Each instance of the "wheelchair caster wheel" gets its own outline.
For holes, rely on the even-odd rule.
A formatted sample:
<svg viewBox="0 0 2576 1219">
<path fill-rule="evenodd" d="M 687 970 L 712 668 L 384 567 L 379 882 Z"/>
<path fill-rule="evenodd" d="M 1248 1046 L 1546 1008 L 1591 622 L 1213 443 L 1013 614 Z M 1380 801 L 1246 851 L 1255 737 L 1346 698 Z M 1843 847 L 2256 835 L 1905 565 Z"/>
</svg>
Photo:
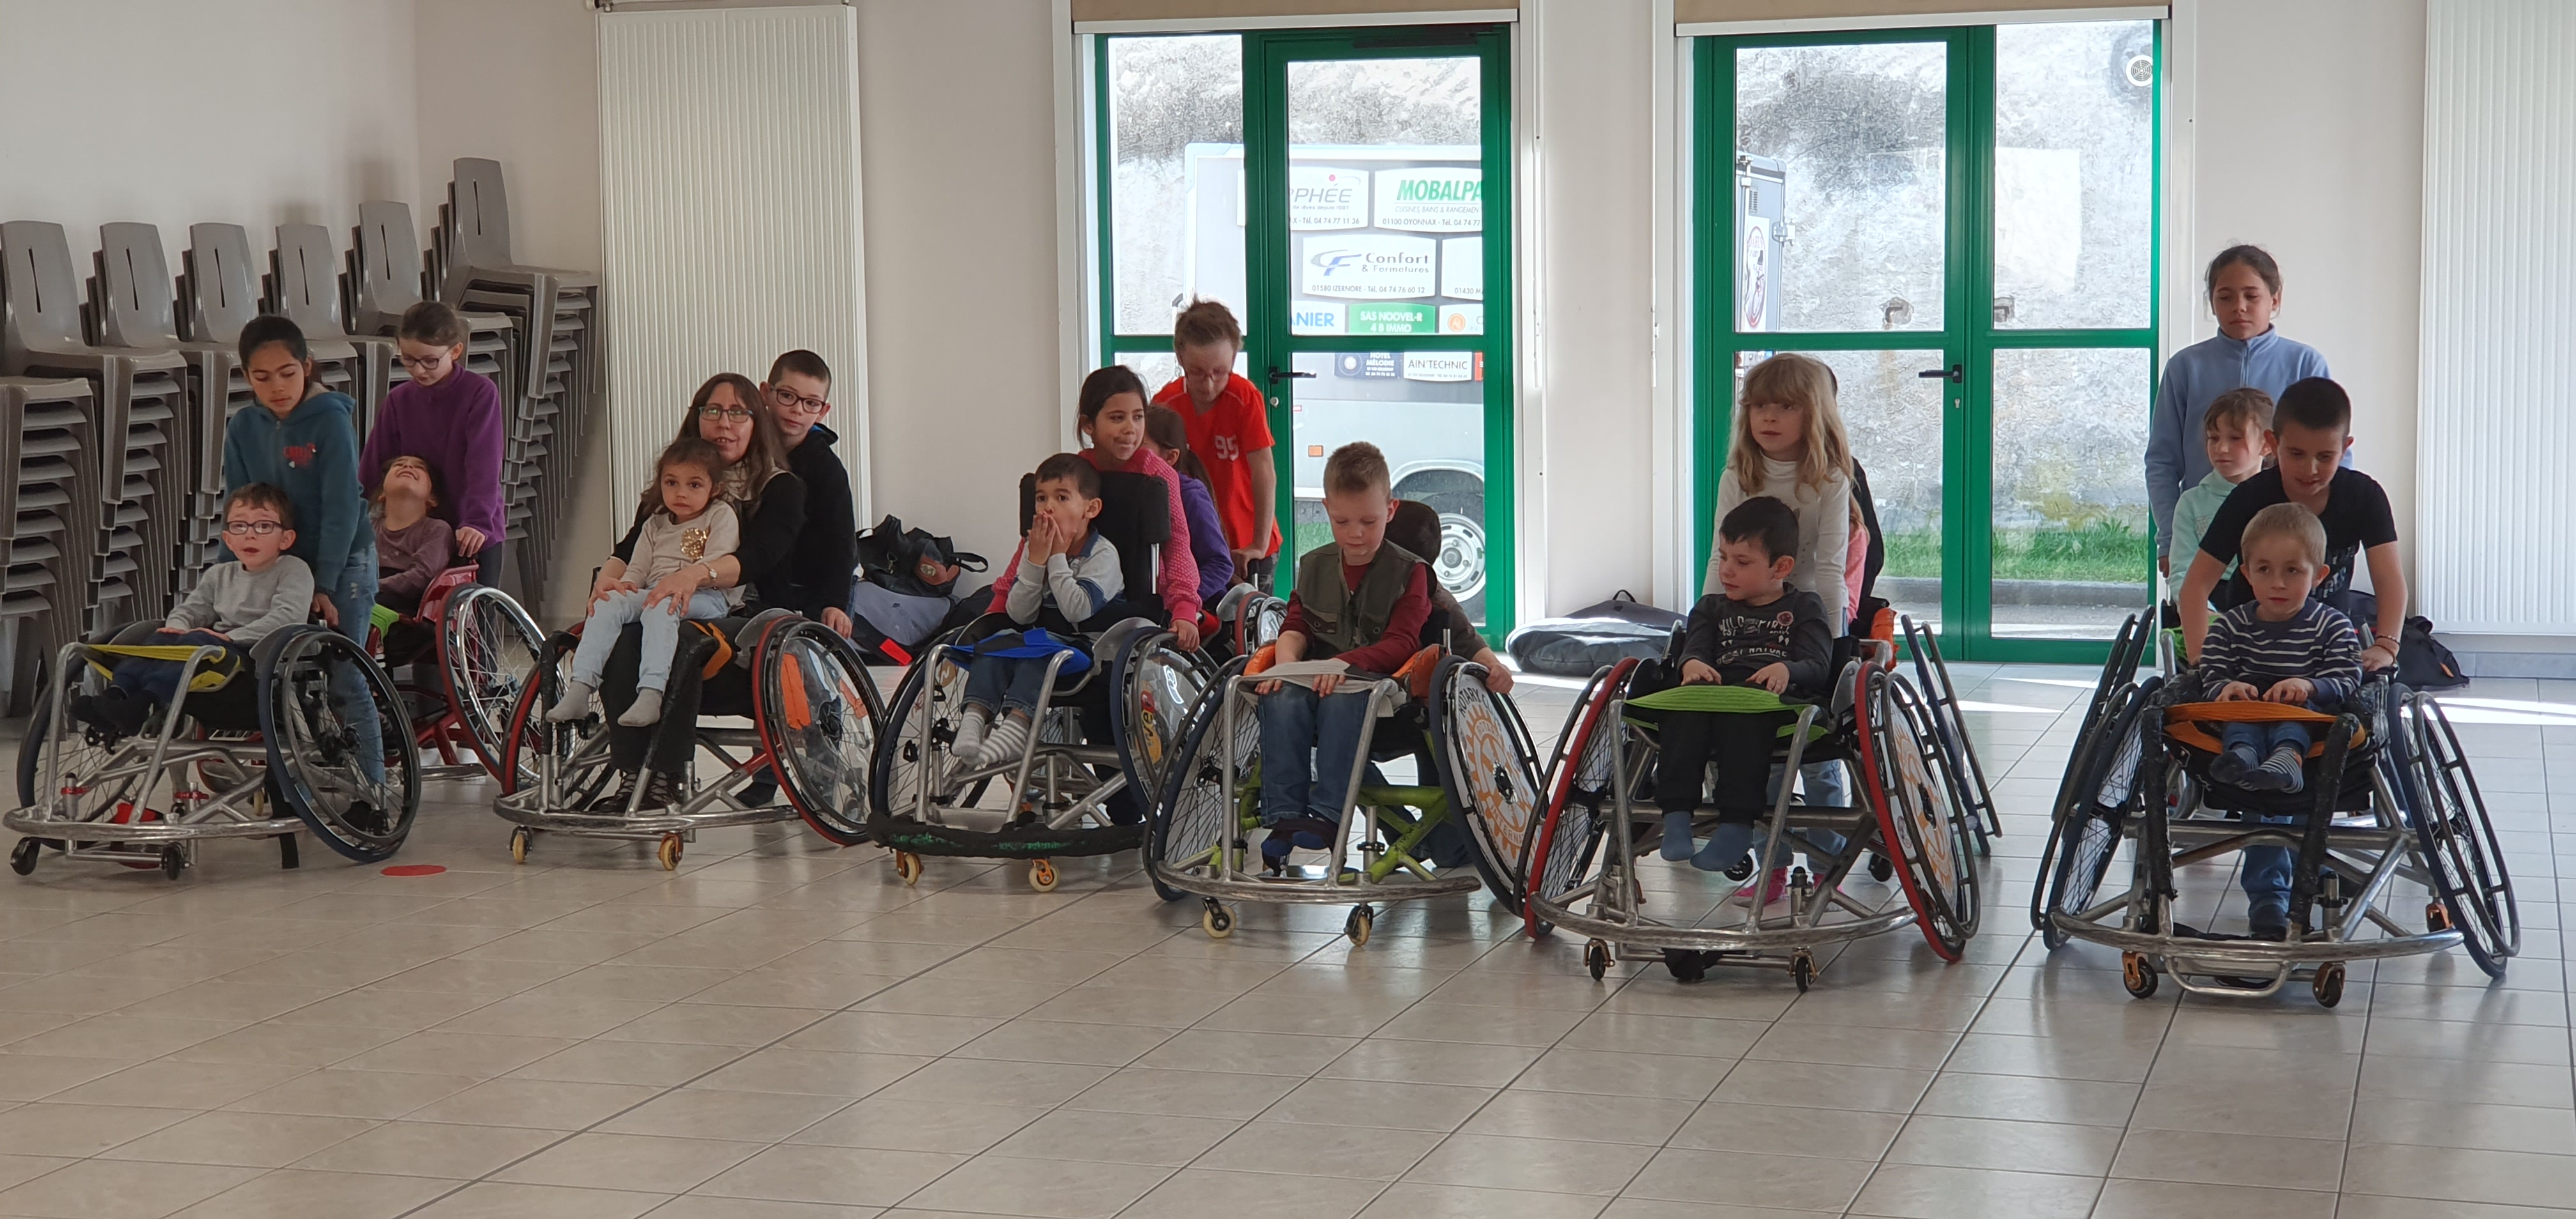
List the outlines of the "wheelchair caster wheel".
<svg viewBox="0 0 2576 1219">
<path fill-rule="evenodd" d="M 1752 857 L 1748 854 L 1728 866 L 1722 873 L 1729 879 L 1740 882 L 1750 877 L 1755 865 Z"/>
<path fill-rule="evenodd" d="M 22 838 L 12 849 L 10 855 L 10 866 L 15 873 L 22 876 L 31 875 L 36 868 L 43 841 L 35 838 Z"/>
<path fill-rule="evenodd" d="M 1705 978 L 1709 961 L 1706 955 L 1688 949 L 1663 949 L 1663 958 L 1665 966 L 1672 977 L 1681 983 L 1697 983 Z"/>
<path fill-rule="evenodd" d="M 1790 974 L 1797 989 L 1801 994 L 1808 993 L 1817 976 L 1817 969 L 1811 953 L 1801 948 L 1793 954 L 1790 963 Z"/>
<path fill-rule="evenodd" d="M 510 842 L 510 851 L 514 864 L 524 864 L 528 855 L 533 837 L 532 831 L 524 827 L 513 830 Z"/>
<path fill-rule="evenodd" d="M 2315 999 L 2323 1007 L 2332 1008 L 2338 1005 L 2343 995 L 2346 976 L 2345 966 L 2339 962 L 2327 962 L 2318 968 L 2312 980 L 2312 988 Z"/>
<path fill-rule="evenodd" d="M 1373 930 L 1373 908 L 1365 904 L 1355 906 L 1346 920 L 1344 932 L 1354 947 L 1363 946 L 1368 942 Z"/>
<path fill-rule="evenodd" d="M 1204 933 L 1212 939 L 1223 939 L 1230 935 L 1234 927 L 1233 916 L 1227 908 L 1214 900 L 1209 900 L 1203 913 L 1201 922 Z"/>
<path fill-rule="evenodd" d="M 665 871 L 674 871 L 682 858 L 684 846 L 679 834 L 671 833 L 663 836 L 658 844 L 656 856 Z"/>
<path fill-rule="evenodd" d="M 159 853 L 158 860 L 159 869 L 168 879 L 177 880 L 187 865 L 187 860 L 183 848 L 175 843 L 163 847 Z"/>
<path fill-rule="evenodd" d="M 897 875 L 908 888 L 917 884 L 923 873 L 923 862 L 917 854 L 905 851 L 895 851 L 893 855 L 893 862 Z"/>
<path fill-rule="evenodd" d="M 1869 875 L 1875 880 L 1881 883 L 1887 882 L 1894 876 L 1894 864 L 1888 857 L 1873 853 L 1868 866 Z"/>
<path fill-rule="evenodd" d="M 1029 861 L 1028 880 L 1032 888 L 1040 892 L 1052 892 L 1059 882 L 1059 872 L 1050 860 L 1041 858 Z"/>
<path fill-rule="evenodd" d="M 2150 999 L 2157 991 L 2159 983 L 2159 974 L 2153 963 L 2142 954 L 2127 951 L 2122 956 L 2122 978 L 2124 987 L 2135 999 Z"/>
<path fill-rule="evenodd" d="M 1586 969 L 1594 980 L 1599 981 L 1604 977 L 1611 962 L 1611 951 L 1607 942 L 1596 938 L 1588 942 L 1584 951 L 1584 958 Z"/>
<path fill-rule="evenodd" d="M 2426 912 L 2426 924 L 2428 932 L 2437 933 L 2449 930 L 2452 924 L 2447 907 L 2439 901 L 2427 903 Z"/>
</svg>

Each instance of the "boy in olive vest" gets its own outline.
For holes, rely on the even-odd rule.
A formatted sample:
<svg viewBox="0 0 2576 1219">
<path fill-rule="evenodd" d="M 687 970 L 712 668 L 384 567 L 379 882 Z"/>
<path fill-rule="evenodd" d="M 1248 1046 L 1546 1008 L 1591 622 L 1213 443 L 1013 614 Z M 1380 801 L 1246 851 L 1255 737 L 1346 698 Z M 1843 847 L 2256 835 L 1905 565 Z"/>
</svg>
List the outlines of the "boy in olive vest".
<svg viewBox="0 0 2576 1219">
<path fill-rule="evenodd" d="M 1415 651 L 1431 608 L 1428 562 L 1384 540 L 1393 509 L 1389 469 L 1381 450 L 1361 441 L 1338 448 L 1328 460 L 1323 477 L 1323 502 L 1336 545 L 1307 553 L 1300 561 L 1283 631 L 1277 640 L 1276 663 L 1337 659 L 1355 673 L 1392 674 Z M 1257 687 L 1262 738 L 1262 822 L 1269 832 L 1263 848 L 1266 861 L 1283 861 L 1291 848 L 1324 849 L 1331 843 L 1346 803 L 1369 710 L 1366 693 L 1341 691 L 1341 674 L 1314 677 L 1311 686 L 1272 680 Z"/>
</svg>

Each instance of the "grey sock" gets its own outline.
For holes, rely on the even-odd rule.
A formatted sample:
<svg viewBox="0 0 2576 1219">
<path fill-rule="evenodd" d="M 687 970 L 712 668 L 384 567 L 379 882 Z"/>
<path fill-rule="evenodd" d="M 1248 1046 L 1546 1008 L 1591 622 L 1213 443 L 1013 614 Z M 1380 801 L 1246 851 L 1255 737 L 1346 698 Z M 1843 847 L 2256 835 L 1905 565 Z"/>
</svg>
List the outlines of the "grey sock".
<svg viewBox="0 0 2576 1219">
<path fill-rule="evenodd" d="M 588 714 L 595 689 L 590 684 L 578 681 L 573 681 L 566 684 L 556 705 L 547 713 L 546 718 L 551 722 L 562 723 L 577 720 Z"/>
<path fill-rule="evenodd" d="M 2259 768 L 2266 774 L 2272 776 L 2280 791 L 2297 792 L 2304 788 L 2304 753 L 2295 746 L 2285 744 L 2275 749 Z"/>
<path fill-rule="evenodd" d="M 632 704 L 624 713 L 617 717 L 618 724 L 628 727 L 645 727 L 658 723 L 662 713 L 663 694 L 661 690 L 639 689 Z"/>
</svg>

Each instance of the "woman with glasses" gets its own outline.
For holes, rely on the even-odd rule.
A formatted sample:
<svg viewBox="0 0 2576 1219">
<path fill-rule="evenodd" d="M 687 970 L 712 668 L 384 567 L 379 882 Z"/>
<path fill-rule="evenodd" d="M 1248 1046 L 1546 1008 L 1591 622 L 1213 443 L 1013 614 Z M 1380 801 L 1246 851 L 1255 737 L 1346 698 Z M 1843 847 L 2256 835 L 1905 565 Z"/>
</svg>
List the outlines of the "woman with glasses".
<svg viewBox="0 0 2576 1219">
<path fill-rule="evenodd" d="M 742 375 L 724 372 L 708 379 L 696 392 L 675 438 L 700 438 L 715 446 L 728 464 L 721 492 L 741 522 L 738 545 L 732 553 L 687 566 L 645 590 L 648 604 L 673 599 L 684 605 L 700 590 L 752 589 L 748 614 L 772 605 L 793 608 L 787 563 L 808 523 L 806 486 L 788 467 L 778 430 L 757 385 Z M 633 697 L 638 651 L 622 645 L 612 655 L 599 692 L 608 718 L 612 759 L 625 776 L 618 790 L 601 797 L 598 807 L 624 809 L 639 779 L 647 785 L 643 808 L 663 807 L 681 794 L 680 781 L 695 745 L 697 683 L 676 680 L 667 694 L 660 725 L 627 728 L 613 723 Z M 599 574 L 589 601 L 594 604 L 619 588 L 651 507 L 648 502 Z"/>
<path fill-rule="evenodd" d="M 390 391 L 365 441 L 358 472 L 360 485 L 374 491 L 393 460 L 409 456 L 424 462 L 444 492 L 430 514 L 452 528 L 455 555 L 476 564 L 480 584 L 498 585 L 507 527 L 502 487 L 506 421 L 497 389 L 489 379 L 464 367 L 468 330 L 449 306 L 430 300 L 405 310 L 397 330 L 400 361 L 410 379 Z"/>
</svg>

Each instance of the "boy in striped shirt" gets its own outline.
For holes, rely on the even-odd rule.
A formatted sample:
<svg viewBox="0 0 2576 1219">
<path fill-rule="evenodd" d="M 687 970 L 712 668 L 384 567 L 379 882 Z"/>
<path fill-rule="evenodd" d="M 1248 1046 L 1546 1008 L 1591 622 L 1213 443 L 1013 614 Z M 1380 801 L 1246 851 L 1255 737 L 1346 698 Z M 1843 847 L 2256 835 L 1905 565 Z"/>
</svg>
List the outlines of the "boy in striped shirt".
<svg viewBox="0 0 2576 1219">
<path fill-rule="evenodd" d="M 2361 681 L 2360 647 L 2352 623 L 2340 612 L 2309 596 L 2326 574 L 2324 528 L 2316 514 L 2293 502 L 2266 507 L 2252 517 L 2243 533 L 2241 570 L 2256 599 L 2225 613 L 2212 624 L 2200 657 L 2205 687 L 2216 686 L 2219 701 L 2262 700 L 2329 712 L 2338 709 Z M 2228 723 L 2222 734 L 2223 751 L 2210 765 L 2211 779 L 2255 791 L 2299 792 L 2304 786 L 2304 760 L 2313 738 L 2308 723 Z M 2248 857 L 2249 883 L 2255 861 Z"/>
</svg>

